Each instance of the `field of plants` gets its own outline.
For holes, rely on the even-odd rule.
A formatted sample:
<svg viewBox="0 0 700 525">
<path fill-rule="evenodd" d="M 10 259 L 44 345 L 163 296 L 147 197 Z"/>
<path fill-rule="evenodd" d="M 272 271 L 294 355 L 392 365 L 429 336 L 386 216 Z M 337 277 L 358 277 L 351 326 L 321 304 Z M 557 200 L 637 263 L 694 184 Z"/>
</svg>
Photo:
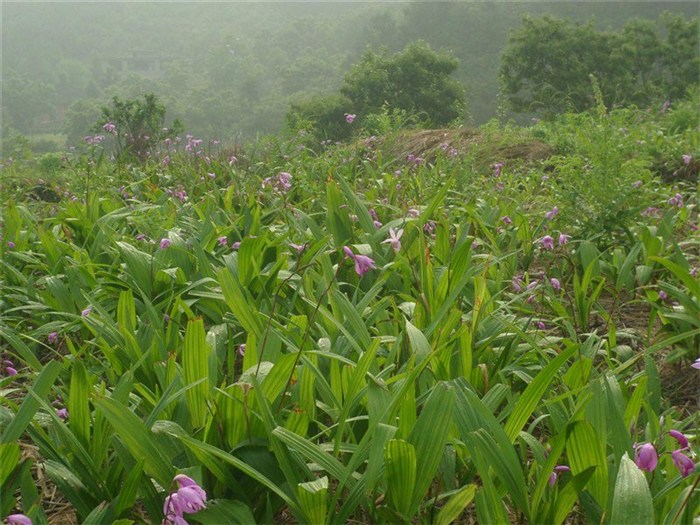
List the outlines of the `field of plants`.
<svg viewBox="0 0 700 525">
<path fill-rule="evenodd" d="M 400 130 L 387 125 L 380 136 L 360 132 L 350 144 L 319 143 L 303 132 L 289 140 L 269 138 L 242 149 L 187 135 L 162 141 L 142 162 L 111 162 L 106 147 L 117 126 L 87 138 L 81 151 L 4 161 L 0 288 L 0 516 L 12 524 L 168 524 L 345 523 L 696 524 L 700 508 L 700 442 L 698 404 L 700 377 L 700 234 L 698 230 L 699 136 L 694 102 L 646 111 L 629 109 L 565 115 L 524 128 L 490 123 L 478 129 Z"/>
</svg>

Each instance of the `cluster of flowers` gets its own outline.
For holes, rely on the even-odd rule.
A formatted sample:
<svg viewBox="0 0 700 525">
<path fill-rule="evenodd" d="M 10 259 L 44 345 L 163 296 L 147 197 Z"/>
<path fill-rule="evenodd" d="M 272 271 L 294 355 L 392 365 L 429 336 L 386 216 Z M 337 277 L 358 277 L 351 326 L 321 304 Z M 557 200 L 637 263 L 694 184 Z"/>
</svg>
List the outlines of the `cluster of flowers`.
<svg viewBox="0 0 700 525">
<path fill-rule="evenodd" d="M 88 145 L 95 145 L 99 144 L 105 140 L 105 136 L 103 135 L 96 135 L 92 136 L 88 135 L 83 137 L 84 142 Z"/>
<path fill-rule="evenodd" d="M 687 437 L 682 433 L 676 430 L 670 430 L 667 434 L 677 441 L 681 448 L 672 451 L 671 454 L 674 464 L 679 470 L 682 477 L 686 477 L 692 473 L 695 469 L 695 465 L 692 459 L 683 452 L 689 450 L 689 445 Z M 656 449 L 652 443 L 643 443 L 635 447 L 635 464 L 642 470 L 652 472 L 656 467 L 658 463 L 658 455 Z"/>
<path fill-rule="evenodd" d="M 281 172 L 275 177 L 266 177 L 262 182 L 262 186 L 264 190 L 267 186 L 271 187 L 278 193 L 282 194 L 286 194 L 291 188 L 291 184 L 292 174 L 285 172 Z"/>
<path fill-rule="evenodd" d="M 195 513 L 206 507 L 206 502 L 207 496 L 205 491 L 191 478 L 183 474 L 180 474 L 175 476 L 173 481 L 178 484 L 178 488 L 175 492 L 171 492 L 165 500 L 163 510 L 165 517 L 161 525 L 188 525 L 188 522 L 184 519 L 183 514 Z"/>
</svg>

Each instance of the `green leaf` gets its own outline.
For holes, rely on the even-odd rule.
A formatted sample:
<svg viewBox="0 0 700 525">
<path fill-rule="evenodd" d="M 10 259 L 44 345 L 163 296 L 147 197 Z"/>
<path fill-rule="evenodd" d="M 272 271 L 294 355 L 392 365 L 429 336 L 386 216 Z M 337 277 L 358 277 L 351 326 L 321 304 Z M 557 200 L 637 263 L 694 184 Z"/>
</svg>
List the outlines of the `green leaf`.
<svg viewBox="0 0 700 525">
<path fill-rule="evenodd" d="M 325 523 L 328 503 L 327 500 L 328 478 L 325 476 L 310 482 L 302 483 L 297 484 L 297 495 L 299 504 L 307 519 L 308 525 L 317 525 Z"/>
<path fill-rule="evenodd" d="M 475 484 L 470 484 L 463 487 L 450 497 L 448 501 L 440 510 L 435 521 L 435 525 L 449 525 L 457 520 L 460 515 L 474 498 L 476 494 L 477 488 Z"/>
<path fill-rule="evenodd" d="M 187 519 L 195 521 L 203 525 L 220 525 L 224 524 L 231 525 L 251 525 L 257 522 L 250 508 L 240 501 L 228 500 L 208 500 L 206 508 L 188 517 Z"/>
<path fill-rule="evenodd" d="M 57 361 L 51 361 L 45 365 L 43 369 L 30 388 L 28 393 L 25 397 L 17 413 L 10 423 L 5 429 L 0 440 L 0 443 L 10 443 L 16 441 L 22 434 L 33 418 L 40 405 L 39 399 L 45 398 L 50 391 L 61 369 L 61 363 Z"/>
<path fill-rule="evenodd" d="M 404 518 L 408 520 L 411 518 L 412 498 L 415 487 L 416 477 L 416 452 L 414 446 L 404 440 L 392 439 L 387 442 L 385 453 L 385 474 L 387 498 L 390 506 Z"/>
<path fill-rule="evenodd" d="M 601 508 L 606 509 L 608 497 L 608 469 L 605 451 L 605 444 L 598 435 L 596 429 L 588 423 L 583 421 L 578 421 L 569 428 L 566 445 L 567 455 L 569 459 L 572 474 L 576 476 L 590 467 L 597 467 L 588 484 L 589 491 Z"/>
<path fill-rule="evenodd" d="M 542 397 L 545 393 L 553 380 L 558 374 L 559 370 L 580 346 L 572 345 L 567 349 L 561 353 L 536 375 L 534 379 L 528 386 L 518 400 L 509 417 L 504 429 L 511 442 L 515 442 L 518 435 L 527 421 L 539 404 Z"/>
<path fill-rule="evenodd" d="M 438 383 L 432 390 L 424 406 L 408 439 L 415 447 L 416 459 L 416 469 L 420 476 L 416 478 L 412 502 L 411 515 L 417 510 L 432 482 L 444 452 L 446 442 L 452 426 L 454 399 L 454 387 L 446 383 Z"/>
<path fill-rule="evenodd" d="M 651 525 L 655 524 L 652 498 L 647 481 L 643 473 L 625 453 L 622 458 L 615 485 L 610 520 L 610 524 L 621 525 Z"/>
<path fill-rule="evenodd" d="M 156 440 L 154 435 L 137 416 L 125 406 L 112 398 L 104 398 L 96 401 L 96 405 L 109 422 L 118 438 L 135 459 L 145 458 L 144 470 L 158 482 L 163 487 L 169 486 L 175 472 L 171 462 L 165 454 L 162 448 Z"/>
<path fill-rule="evenodd" d="M 199 383 L 186 391 L 185 397 L 190 416 L 191 423 L 194 428 L 199 428 L 203 427 L 209 416 L 207 401 L 210 393 L 209 370 L 209 359 L 211 350 L 206 341 L 206 335 L 202 318 L 189 320 L 185 334 L 185 339 L 182 354 L 182 364 L 183 382 L 186 387 L 195 383 Z"/>
</svg>

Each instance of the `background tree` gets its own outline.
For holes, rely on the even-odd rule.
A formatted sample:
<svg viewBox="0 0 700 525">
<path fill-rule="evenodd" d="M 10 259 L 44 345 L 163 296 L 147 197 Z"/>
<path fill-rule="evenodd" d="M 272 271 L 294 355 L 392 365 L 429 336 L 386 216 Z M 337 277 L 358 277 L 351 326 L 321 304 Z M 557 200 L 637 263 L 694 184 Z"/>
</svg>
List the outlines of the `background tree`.
<svg viewBox="0 0 700 525">
<path fill-rule="evenodd" d="M 114 133 L 118 156 L 134 158 L 141 162 L 145 162 L 155 146 L 165 138 L 174 136 L 183 130 L 183 124 L 176 119 L 169 128 L 165 128 L 165 120 L 166 110 L 153 93 L 144 95 L 143 100 L 135 99 L 121 100 L 117 97 L 113 98 L 112 107 L 102 107 L 102 120 L 94 130 Z M 115 126 L 108 129 L 104 126 Z"/>
<path fill-rule="evenodd" d="M 589 77 L 593 75 L 599 80 L 604 102 L 609 106 L 637 105 L 645 106 L 661 100 L 681 98 L 689 88 L 698 83 L 698 18 L 687 19 L 674 15 L 667 14 L 661 17 L 662 25 L 646 20 L 632 19 L 620 31 L 598 30 L 590 23 L 583 25 L 567 20 L 547 16 L 537 19 L 525 17 L 521 27 L 513 32 L 501 58 L 500 77 L 501 89 L 510 108 L 516 112 L 535 113 L 551 116 L 569 110 L 577 112 L 589 109 L 594 103 Z"/>
<path fill-rule="evenodd" d="M 362 116 L 378 112 L 384 107 L 416 114 L 423 119 L 427 126 L 442 126 L 465 115 L 465 89 L 460 83 L 451 77 L 458 67 L 458 60 L 449 54 L 433 52 L 425 42 L 419 42 L 409 45 L 402 51 L 392 56 L 380 55 L 368 50 L 362 58 L 345 77 L 341 93 L 349 99 L 352 112 Z"/>
</svg>

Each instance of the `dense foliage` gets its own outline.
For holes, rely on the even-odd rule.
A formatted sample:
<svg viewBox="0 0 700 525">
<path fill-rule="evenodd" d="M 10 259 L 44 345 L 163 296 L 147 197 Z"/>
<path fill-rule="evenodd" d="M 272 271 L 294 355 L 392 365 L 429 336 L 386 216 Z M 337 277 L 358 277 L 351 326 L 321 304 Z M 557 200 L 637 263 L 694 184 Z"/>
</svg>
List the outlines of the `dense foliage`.
<svg viewBox="0 0 700 525">
<path fill-rule="evenodd" d="M 361 138 L 350 145 L 327 145 L 318 153 L 303 146 L 304 135 L 287 142 L 270 138 L 245 151 L 189 136 L 160 145 L 143 164 L 106 162 L 101 141 L 62 156 L 20 159 L 3 164 L 2 259 L 0 263 L 0 515 L 22 524 L 20 513 L 43 525 L 61 511 L 86 524 L 171 523 L 420 523 L 691 523 L 700 510 L 697 386 L 700 362 L 700 308 L 697 174 L 700 156 L 696 102 L 675 102 L 663 111 L 605 110 L 599 93 L 596 110 L 522 128 L 491 123 L 479 129 L 424 130 Z"/>
<path fill-rule="evenodd" d="M 356 115 L 361 115 L 356 126 L 363 124 L 384 110 L 412 115 L 425 127 L 439 127 L 462 118 L 465 113 L 464 88 L 451 76 L 457 68 L 458 61 L 449 55 L 434 52 L 423 42 L 418 42 L 391 56 L 367 51 L 359 62 L 346 75 L 340 91 L 342 96 L 308 101 L 298 104 L 293 104 L 287 118 L 287 122 L 291 129 L 310 129 L 318 141 L 343 139 L 350 136 L 350 128 L 343 123 L 354 123 Z"/>
<path fill-rule="evenodd" d="M 585 23 L 593 19 L 598 30 L 620 29 L 632 17 L 656 21 L 665 9 L 688 18 L 697 15 L 697 2 L 413 2 L 403 3 L 279 2 L 275 3 L 121 2 L 6 2 L 3 9 L 2 114 L 3 138 L 15 136 L 14 130 L 29 137 L 34 152 L 58 151 L 63 146 L 77 146 L 112 98 L 133 99 L 153 91 L 175 117 L 186 123 L 190 132 L 204 138 L 251 138 L 281 129 L 290 104 L 315 96 L 331 96 L 340 89 L 344 76 L 369 48 L 394 53 L 419 40 L 427 42 L 433 50 L 447 51 L 460 61 L 454 76 L 465 88 L 470 120 L 480 124 L 504 112 L 498 84 L 500 57 L 511 32 L 521 27 L 524 14 L 537 19 L 546 14 Z M 668 44 L 685 56 L 679 44 L 690 40 L 671 26 Z M 691 63 L 677 63 L 691 71 Z"/>
<path fill-rule="evenodd" d="M 699 21 L 697 17 L 688 19 L 666 13 L 661 19 L 661 28 L 649 20 L 635 19 L 629 22 L 619 31 L 599 31 L 590 23 L 583 25 L 549 16 L 537 19 L 525 17 L 522 27 L 512 34 L 502 56 L 500 74 L 502 90 L 511 108 L 518 112 L 538 113 L 550 116 L 569 111 L 579 112 L 589 109 L 594 105 L 593 93 L 590 88 L 590 75 L 599 79 L 604 100 L 608 105 L 645 107 L 660 100 L 677 100 L 685 97 L 688 86 L 697 85 L 699 80 L 700 58 L 697 51 L 700 44 Z"/>
</svg>

